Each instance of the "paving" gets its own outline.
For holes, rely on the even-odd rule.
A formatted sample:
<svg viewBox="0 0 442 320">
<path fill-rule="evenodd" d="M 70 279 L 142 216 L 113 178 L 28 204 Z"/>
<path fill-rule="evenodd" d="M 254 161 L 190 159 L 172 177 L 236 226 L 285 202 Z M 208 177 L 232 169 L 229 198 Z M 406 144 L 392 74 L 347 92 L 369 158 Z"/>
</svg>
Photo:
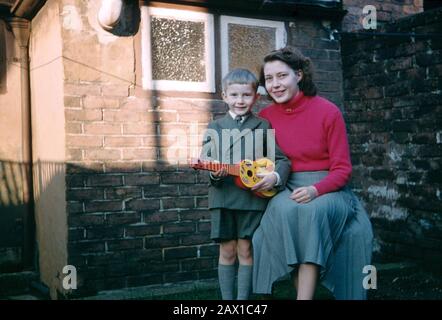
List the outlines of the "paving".
<svg viewBox="0 0 442 320">
<path fill-rule="evenodd" d="M 368 300 L 442 300 L 442 273 L 437 268 L 427 269 L 420 265 L 408 262 L 390 263 L 375 264 L 377 273 L 376 284 L 376 289 L 371 289 L 368 293 Z M 80 297 L 75 299 L 84 300 L 213 300 L 219 299 L 219 291 L 217 279 L 197 281 L 163 285 L 137 287 L 102 291 L 92 296 Z M 0 275 L 0 300 L 48 300 L 49 296 L 36 281 L 37 275 L 31 272 L 16 274 Z M 276 284 L 273 296 L 266 298 L 278 300 L 294 299 L 294 291 L 289 280 L 285 279 Z M 321 300 L 334 299 L 324 288 L 320 288 L 315 298 Z M 261 296 L 253 296 L 252 299 L 261 299 Z"/>
</svg>

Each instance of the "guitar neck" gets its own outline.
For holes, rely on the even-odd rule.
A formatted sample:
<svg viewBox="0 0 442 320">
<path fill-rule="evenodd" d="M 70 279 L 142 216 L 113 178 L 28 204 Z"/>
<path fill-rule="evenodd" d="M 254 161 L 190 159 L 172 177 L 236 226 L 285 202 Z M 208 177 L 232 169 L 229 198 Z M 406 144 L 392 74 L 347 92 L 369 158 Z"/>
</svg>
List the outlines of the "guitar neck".
<svg viewBox="0 0 442 320">
<path fill-rule="evenodd" d="M 206 170 L 214 172 L 218 171 L 222 168 L 226 169 L 228 174 L 234 176 L 239 176 L 239 165 L 234 165 L 218 163 L 213 162 L 209 161 L 201 161 L 201 159 L 198 163 L 197 169 Z"/>
</svg>

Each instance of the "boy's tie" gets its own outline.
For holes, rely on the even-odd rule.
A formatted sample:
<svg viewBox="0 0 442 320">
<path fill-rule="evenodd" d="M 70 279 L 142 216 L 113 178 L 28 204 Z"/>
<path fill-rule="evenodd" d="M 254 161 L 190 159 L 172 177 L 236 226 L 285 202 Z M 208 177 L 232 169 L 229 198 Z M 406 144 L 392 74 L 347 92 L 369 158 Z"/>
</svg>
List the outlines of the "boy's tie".
<svg viewBox="0 0 442 320">
<path fill-rule="evenodd" d="M 238 115 L 238 117 L 237 115 L 235 119 L 236 121 L 238 126 L 240 126 L 242 121 L 243 117 Z"/>
</svg>

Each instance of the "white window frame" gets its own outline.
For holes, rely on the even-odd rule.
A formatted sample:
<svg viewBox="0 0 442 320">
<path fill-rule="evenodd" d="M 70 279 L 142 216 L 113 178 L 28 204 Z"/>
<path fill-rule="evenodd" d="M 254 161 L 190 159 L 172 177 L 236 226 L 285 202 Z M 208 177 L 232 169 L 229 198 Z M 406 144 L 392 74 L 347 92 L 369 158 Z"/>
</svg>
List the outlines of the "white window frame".
<svg viewBox="0 0 442 320">
<path fill-rule="evenodd" d="M 222 15 L 220 18 L 221 46 L 221 64 L 222 78 L 228 73 L 229 63 L 229 55 L 228 48 L 229 50 L 228 28 L 228 24 L 231 23 L 241 25 L 261 27 L 270 27 L 276 29 L 275 42 L 275 49 L 281 48 L 285 46 L 287 41 L 285 26 L 284 22 L 271 20 L 254 19 L 248 18 L 244 18 L 232 16 L 228 16 Z M 267 94 L 264 88 L 260 86 L 258 92 L 261 94 Z"/>
<path fill-rule="evenodd" d="M 215 69 L 214 38 L 214 31 L 213 14 L 177 9 L 171 9 L 143 6 L 141 8 L 141 28 L 142 44 L 141 48 L 142 70 L 142 83 L 143 89 L 173 91 L 186 91 L 209 92 L 215 92 Z M 152 80 L 151 32 L 150 17 L 152 16 L 171 18 L 178 20 L 204 22 L 205 30 L 205 62 L 206 82 L 201 82 L 180 81 L 166 80 Z"/>
</svg>

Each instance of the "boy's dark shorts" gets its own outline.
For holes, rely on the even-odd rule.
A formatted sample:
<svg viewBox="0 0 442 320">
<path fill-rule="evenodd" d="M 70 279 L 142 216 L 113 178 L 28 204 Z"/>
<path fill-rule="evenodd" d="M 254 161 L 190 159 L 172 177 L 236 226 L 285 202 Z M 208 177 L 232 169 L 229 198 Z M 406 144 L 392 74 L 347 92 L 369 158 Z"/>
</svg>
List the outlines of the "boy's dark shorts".
<svg viewBox="0 0 442 320">
<path fill-rule="evenodd" d="M 255 231 L 259 225 L 264 212 L 265 211 L 241 210 L 233 210 L 220 208 L 218 209 L 211 209 L 211 239 L 217 242 L 222 242 L 230 240 L 243 239 L 251 239 Z"/>
</svg>

